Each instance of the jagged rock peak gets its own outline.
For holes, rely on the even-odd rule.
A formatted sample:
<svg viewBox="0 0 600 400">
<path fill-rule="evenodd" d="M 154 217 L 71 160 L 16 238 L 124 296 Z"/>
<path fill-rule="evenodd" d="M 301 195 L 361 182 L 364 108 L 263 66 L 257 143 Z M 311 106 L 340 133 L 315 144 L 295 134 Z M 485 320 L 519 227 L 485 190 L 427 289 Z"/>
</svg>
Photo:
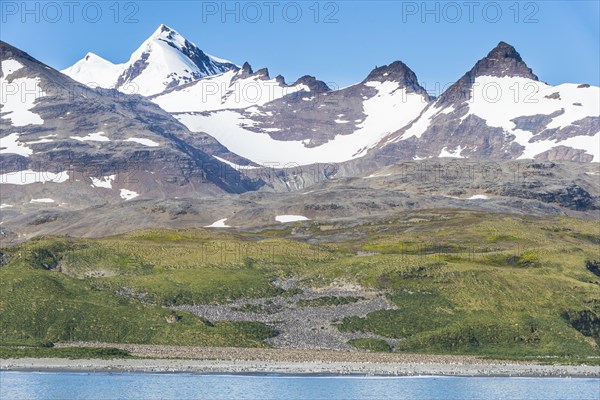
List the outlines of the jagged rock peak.
<svg viewBox="0 0 600 400">
<path fill-rule="evenodd" d="M 514 47 L 505 42 L 501 41 L 496 47 L 489 52 L 487 56 L 477 62 L 470 72 L 473 78 L 478 76 L 482 76 L 486 75 L 499 77 L 510 76 L 524 77 L 529 79 L 538 80 L 538 78 L 523 60 Z"/>
<path fill-rule="evenodd" d="M 285 78 L 281 75 L 277 75 L 275 78 L 276 82 L 280 84 L 280 85 L 284 85 L 286 84 L 285 82 Z"/>
<path fill-rule="evenodd" d="M 322 93 L 327 92 L 331 90 L 325 82 L 318 80 L 313 76 L 308 75 L 304 75 L 297 80 L 293 85 L 294 86 L 301 84 L 305 85 L 309 88 L 311 92 L 315 92 Z"/>
<path fill-rule="evenodd" d="M 466 73 L 462 77 L 440 96 L 438 101 L 440 105 L 445 105 L 455 103 L 462 103 L 470 98 L 472 86 L 476 78 L 482 76 L 505 77 L 521 77 L 537 81 L 539 79 L 526 64 L 514 47 L 505 42 L 501 42 L 483 58 L 478 61 L 471 70 Z"/>
<path fill-rule="evenodd" d="M 395 61 L 390 64 L 378 67 L 371 71 L 362 83 L 373 82 L 375 81 L 380 82 L 397 82 L 399 86 L 405 88 L 410 92 L 419 93 L 429 99 L 429 96 L 423 87 L 420 86 L 416 75 L 406 64 L 401 61 Z"/>
<path fill-rule="evenodd" d="M 261 77 L 262 77 L 266 79 L 270 79 L 269 74 L 268 68 L 262 68 L 255 72 L 255 75 Z"/>
<path fill-rule="evenodd" d="M 251 66 L 248 62 L 244 62 L 241 69 L 237 72 L 238 79 L 242 79 L 250 76 L 255 73 L 254 72 Z"/>
<path fill-rule="evenodd" d="M 365 82 L 369 81 L 380 80 L 406 80 L 416 82 L 417 80 L 415 73 L 410 69 L 407 65 L 400 61 L 394 61 L 393 63 L 379 67 L 377 67 L 373 70 L 370 73 L 365 80 Z"/>
</svg>

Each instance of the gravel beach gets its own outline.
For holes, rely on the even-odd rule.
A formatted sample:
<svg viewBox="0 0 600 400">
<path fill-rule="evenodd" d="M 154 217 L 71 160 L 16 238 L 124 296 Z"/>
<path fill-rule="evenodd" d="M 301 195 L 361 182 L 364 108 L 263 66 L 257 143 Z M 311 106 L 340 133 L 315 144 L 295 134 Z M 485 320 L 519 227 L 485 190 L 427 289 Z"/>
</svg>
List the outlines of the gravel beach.
<svg viewBox="0 0 600 400">
<path fill-rule="evenodd" d="M 131 345 L 100 343 L 68 343 L 59 346 L 76 346 L 87 345 L 123 348 L 144 359 L 84 360 L 75 360 L 51 358 L 38 358 L 6 359 L 0 360 L 0 370 L 61 371 L 102 371 L 214 373 L 225 374 L 319 374 L 385 376 L 419 376 L 424 375 L 447 376 L 512 376 L 553 377 L 593 377 L 600 378 L 600 366 L 564 365 L 543 365 L 509 361 L 486 360 L 470 356 L 423 355 L 367 353 L 363 352 L 267 349 L 233 348 L 213 348 L 143 345 Z"/>
</svg>

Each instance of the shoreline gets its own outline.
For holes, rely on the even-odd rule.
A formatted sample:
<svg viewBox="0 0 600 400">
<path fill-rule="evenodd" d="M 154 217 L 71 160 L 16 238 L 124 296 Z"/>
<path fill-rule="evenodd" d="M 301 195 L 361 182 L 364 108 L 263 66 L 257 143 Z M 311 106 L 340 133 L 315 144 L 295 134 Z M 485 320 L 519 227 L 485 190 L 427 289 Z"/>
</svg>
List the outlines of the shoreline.
<svg viewBox="0 0 600 400">
<path fill-rule="evenodd" d="M 301 362 L 287 361 L 209 360 L 175 359 L 114 359 L 108 360 L 96 359 L 26 358 L 20 359 L 0 359 L 0 371 L 94 373 L 178 373 L 224 375 L 273 376 L 352 377 L 482 377 L 565 378 L 600 378 L 600 367 L 575 365 L 546 365 L 503 362 L 461 363 L 429 363 L 343 362 L 305 361 Z"/>
</svg>

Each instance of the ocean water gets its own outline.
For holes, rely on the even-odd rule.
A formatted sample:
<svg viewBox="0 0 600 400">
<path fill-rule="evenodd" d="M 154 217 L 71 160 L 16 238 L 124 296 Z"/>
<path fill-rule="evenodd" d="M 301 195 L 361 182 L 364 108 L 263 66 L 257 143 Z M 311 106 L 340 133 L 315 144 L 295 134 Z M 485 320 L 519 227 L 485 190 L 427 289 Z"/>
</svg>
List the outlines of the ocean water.
<svg viewBox="0 0 600 400">
<path fill-rule="evenodd" d="M 43 372 L 23 372 L 9 371 L 0 373 L 0 399 L 14 400 L 29 399 L 91 399 L 95 400 L 108 399 L 256 399 L 264 400 L 371 399 L 383 400 L 402 399 L 446 400 L 457 399 L 505 399 L 550 400 L 579 399 L 592 400 L 600 398 L 600 379 L 567 378 L 409 377 L 351 377 L 337 376 L 205 375 L 189 374 L 99 373 Z"/>
</svg>

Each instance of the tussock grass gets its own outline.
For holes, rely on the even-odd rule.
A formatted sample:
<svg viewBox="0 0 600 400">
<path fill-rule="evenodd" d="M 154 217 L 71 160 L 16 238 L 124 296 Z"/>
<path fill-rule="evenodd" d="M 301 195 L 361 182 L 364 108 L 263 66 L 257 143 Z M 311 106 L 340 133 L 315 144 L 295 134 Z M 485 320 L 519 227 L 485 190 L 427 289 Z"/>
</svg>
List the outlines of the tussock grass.
<svg viewBox="0 0 600 400">
<path fill-rule="evenodd" d="M 216 346 L 264 346 L 264 339 L 276 333 L 261 324 L 221 322 L 213 324 L 181 311 L 173 324 L 166 321 L 171 311 L 162 306 L 189 304 L 221 303 L 236 299 L 291 295 L 274 285 L 276 279 L 295 278 L 305 285 L 318 287 L 337 282 L 356 284 L 383 292 L 398 309 L 377 311 L 364 316 L 348 317 L 339 322 L 339 330 L 365 332 L 401 339 L 396 351 L 475 354 L 499 357 L 584 357 L 598 355 L 600 303 L 598 277 L 586 268 L 587 261 L 599 259 L 600 230 L 596 221 L 567 218 L 538 218 L 470 211 L 432 210 L 406 213 L 384 221 L 346 227 L 338 226 L 321 230 L 317 223 L 310 225 L 311 244 L 296 238 L 290 230 L 267 230 L 255 232 L 216 232 L 209 230 L 146 230 L 100 239 L 77 239 L 46 236 L 3 251 L 11 255 L 8 264 L 0 267 L 0 331 L 5 338 L 40 340 L 77 340 L 137 343 L 193 344 Z M 342 304 L 335 300 L 322 300 L 324 306 Z"/>
</svg>

